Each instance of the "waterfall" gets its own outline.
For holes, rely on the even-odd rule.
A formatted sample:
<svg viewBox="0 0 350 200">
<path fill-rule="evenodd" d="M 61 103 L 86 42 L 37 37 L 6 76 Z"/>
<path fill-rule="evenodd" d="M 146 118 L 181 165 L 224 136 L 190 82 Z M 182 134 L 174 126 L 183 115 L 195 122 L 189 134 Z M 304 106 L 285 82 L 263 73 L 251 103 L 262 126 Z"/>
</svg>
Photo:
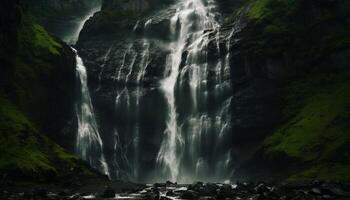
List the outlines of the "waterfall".
<svg viewBox="0 0 350 200">
<path fill-rule="evenodd" d="M 179 67 L 181 62 L 181 58 L 182 52 L 185 46 L 185 36 L 189 30 L 181 29 L 179 39 L 171 44 L 172 51 L 173 51 L 169 60 L 170 60 L 167 64 L 168 69 L 166 70 L 170 71 L 170 75 L 162 81 L 161 85 L 168 103 L 169 109 L 169 118 L 167 122 L 167 126 L 164 134 L 164 138 L 157 158 L 157 162 L 165 166 L 164 170 L 169 170 L 170 174 L 170 178 L 173 182 L 177 178 L 179 171 L 178 172 L 181 156 L 181 149 L 182 141 L 181 134 L 178 134 L 179 130 L 178 131 L 177 116 L 175 102 L 175 87 L 177 79 L 179 72 Z M 178 22 L 181 13 L 177 13 L 171 20 L 171 25 L 169 26 L 175 27 Z M 171 30 L 171 35 L 175 37 L 176 31 L 173 27 Z"/>
<path fill-rule="evenodd" d="M 80 83 L 81 91 L 80 95 L 80 99 L 77 103 L 76 110 L 78 122 L 78 132 L 76 142 L 76 150 L 78 154 L 82 159 L 87 161 L 94 167 L 100 170 L 105 174 L 109 176 L 109 171 L 105 159 L 103 152 L 103 145 L 98 129 L 91 101 L 89 90 L 87 84 L 87 74 L 86 69 L 82 60 L 77 53 L 75 49 L 72 50 L 76 53 L 76 71 L 78 79 Z"/>
<path fill-rule="evenodd" d="M 91 54 L 93 58 L 100 60 L 96 76 L 98 83 L 94 95 L 94 99 L 110 100 L 113 104 L 108 107 L 108 115 L 101 113 L 101 125 L 108 125 L 100 130 L 104 140 L 111 140 L 103 142 L 100 136 L 86 82 L 86 71 L 82 61 L 77 54 L 77 69 L 82 88 L 82 99 L 77 106 L 79 125 L 79 132 L 77 140 L 77 150 L 81 157 L 114 179 L 122 179 L 137 182 L 164 181 L 169 180 L 184 183 L 189 183 L 195 181 L 207 181 L 222 182 L 230 178 L 232 174 L 234 152 L 231 145 L 232 134 L 231 121 L 232 90 L 230 78 L 231 60 L 230 50 L 231 46 L 231 40 L 234 30 L 225 38 L 224 29 L 220 29 L 220 17 L 217 11 L 215 0 L 180 0 L 169 10 L 165 10 L 169 15 L 157 16 L 157 13 L 141 18 L 130 25 L 130 36 L 114 39 L 106 43 L 102 42 L 104 49 L 98 52 L 97 58 Z M 170 35 L 160 36 L 160 31 Z M 103 152 L 104 144 L 106 152 L 106 160 Z M 169 29 L 163 26 L 169 24 Z"/>
<path fill-rule="evenodd" d="M 78 126 L 75 149 L 77 154 L 84 160 L 88 162 L 93 167 L 97 169 L 109 177 L 110 175 L 109 168 L 104 155 L 103 150 L 103 143 L 101 138 L 99 132 L 95 116 L 87 83 L 87 71 L 82 59 L 78 54 L 76 49 L 72 48 L 72 49 L 76 55 L 76 74 L 80 87 L 79 98 L 76 103 L 76 111 Z M 62 39 L 69 44 L 74 44 L 78 41 L 79 34 L 83 27 L 85 23 L 93 14 L 101 9 L 101 4 L 91 9 L 88 14 L 79 19 L 78 24 L 74 31 L 64 38 Z M 110 53 L 110 49 L 106 55 L 104 61 L 104 66 Z M 101 73 L 98 77 L 101 78 Z"/>
<path fill-rule="evenodd" d="M 231 85 L 223 80 L 225 75 L 229 69 L 229 65 L 228 61 L 230 56 L 229 53 L 224 60 L 219 60 L 214 67 L 210 65 L 207 59 L 209 40 L 210 34 L 216 34 L 215 41 L 218 54 L 220 54 L 219 39 L 220 36 L 218 18 L 215 2 L 211 0 L 204 1 L 200 0 L 181 0 L 178 6 L 177 10 L 170 23 L 170 32 L 173 40 L 169 45 L 171 50 L 171 54 L 166 65 L 166 71 L 171 73 L 161 81 L 161 88 L 164 94 L 168 104 L 168 118 L 163 140 L 157 158 L 157 164 L 163 171 L 164 178 L 174 181 L 188 182 L 194 179 L 205 179 L 209 178 L 210 174 L 218 174 L 212 170 L 221 170 L 226 172 L 231 159 L 231 155 L 230 151 L 224 152 L 216 152 L 224 155 L 210 155 L 210 152 L 202 149 L 211 148 L 211 145 L 218 146 L 223 142 L 222 136 L 229 126 L 229 118 L 227 112 L 222 111 L 228 109 L 231 99 L 227 99 L 217 113 L 210 112 L 208 107 L 210 99 L 218 104 L 225 98 L 225 89 Z M 191 109 L 181 114 L 177 106 L 185 106 L 177 102 L 177 93 L 183 95 L 178 98 L 186 100 L 187 104 L 192 104 Z M 214 159 L 216 164 L 225 163 L 226 168 L 221 168 L 217 169 L 217 166 L 211 166 L 210 161 Z M 210 71 L 215 71 L 216 79 L 210 79 Z M 216 178 L 220 180 L 231 173 L 227 172 Z M 208 82 L 215 85 L 214 91 L 208 86 Z"/>
</svg>

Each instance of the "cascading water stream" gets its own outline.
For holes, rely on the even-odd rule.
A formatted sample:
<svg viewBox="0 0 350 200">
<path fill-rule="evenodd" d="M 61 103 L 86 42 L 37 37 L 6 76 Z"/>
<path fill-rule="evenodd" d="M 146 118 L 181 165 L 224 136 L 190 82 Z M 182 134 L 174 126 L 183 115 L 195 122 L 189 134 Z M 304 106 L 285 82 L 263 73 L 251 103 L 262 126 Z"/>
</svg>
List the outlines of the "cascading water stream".
<svg viewBox="0 0 350 200">
<path fill-rule="evenodd" d="M 214 0 L 181 0 L 173 6 L 177 9 L 171 16 L 161 16 L 161 21 L 157 16 L 151 15 L 149 19 L 140 19 L 133 27 L 133 36 L 122 42 L 118 37 L 111 43 L 107 43 L 97 58 L 102 64 L 98 67 L 99 72 L 96 78 L 99 82 L 94 91 L 94 98 L 111 97 L 114 104 L 109 107 L 108 115 L 101 114 L 101 128 L 99 133 L 86 81 L 86 70 L 81 59 L 77 56 L 77 71 L 82 87 L 82 98 L 77 106 L 79 125 L 79 133 L 77 139 L 77 152 L 84 159 L 89 161 L 93 166 L 110 175 L 112 179 L 124 179 L 136 182 L 143 181 L 163 181 L 168 180 L 186 183 L 196 180 L 205 181 L 224 181 L 232 175 L 232 162 L 233 152 L 229 143 L 231 138 L 231 115 L 230 110 L 232 98 L 230 75 L 230 42 L 233 32 L 226 39 L 226 45 L 222 43 L 224 38 L 220 31 L 219 18 Z M 167 38 L 158 38 L 159 26 L 170 22 Z M 112 140 L 103 142 L 100 136 L 100 132 L 104 140 Z M 104 144 L 106 152 L 106 158 L 103 153 Z"/>
<path fill-rule="evenodd" d="M 78 126 L 76 142 L 76 151 L 79 156 L 84 160 L 88 161 L 92 167 L 96 168 L 109 177 L 110 176 L 109 168 L 104 155 L 103 150 L 103 143 L 101 138 L 99 132 L 91 100 L 89 89 L 87 83 L 87 71 L 82 59 L 78 54 L 77 50 L 72 48 L 76 55 L 76 70 L 77 78 L 80 84 L 80 94 L 79 99 L 76 104 L 76 111 Z M 69 36 L 65 38 L 65 41 L 70 44 L 74 44 L 78 41 L 79 34 L 83 27 L 85 23 L 93 14 L 101 9 L 101 5 L 91 9 L 89 13 L 81 19 L 79 25 L 73 33 Z M 107 54 L 104 61 L 105 63 L 108 56 Z"/>
<path fill-rule="evenodd" d="M 201 168 L 207 168 L 207 161 L 203 156 L 201 150 L 203 146 L 202 141 L 207 138 L 211 129 L 212 117 L 207 113 L 203 111 L 203 105 L 209 104 L 206 101 L 209 91 L 207 87 L 209 68 L 208 70 L 207 51 L 209 40 L 209 34 L 216 32 L 219 37 L 219 26 L 217 20 L 216 6 L 214 1 L 191 0 L 182 0 L 179 4 L 176 13 L 171 20 L 170 31 L 173 40 L 170 44 L 171 54 L 167 63 L 167 71 L 171 73 L 161 82 L 161 87 L 168 104 L 168 113 L 167 126 L 164 132 L 164 137 L 158 154 L 157 161 L 166 177 L 173 181 L 180 181 L 184 182 L 189 181 L 200 172 Z M 192 104 L 192 109 L 186 114 L 190 116 L 186 120 L 179 121 L 178 116 L 176 97 L 177 91 L 185 91 L 189 87 Z M 218 78 L 216 82 L 217 86 L 221 88 L 222 63 L 218 63 L 215 69 Z M 191 164 L 186 164 L 182 162 L 186 157 L 190 160 Z M 220 123 L 220 131 L 226 125 Z M 217 51 L 220 52 L 219 44 L 217 42 Z M 193 175 L 186 174 L 186 170 Z M 182 64 L 184 60 L 186 61 L 184 65 Z M 185 125 L 189 128 L 184 129 Z"/>
<path fill-rule="evenodd" d="M 179 67 L 181 62 L 181 55 L 183 50 L 185 46 L 185 37 L 182 35 L 187 35 L 188 30 L 184 29 L 180 31 L 179 39 L 171 44 L 171 47 L 173 50 L 168 66 L 170 73 L 169 77 L 163 80 L 161 84 L 163 90 L 169 107 L 169 118 L 167 122 L 167 126 L 163 136 L 167 137 L 163 140 L 157 159 L 157 162 L 165 166 L 165 170 L 170 170 L 170 177 L 172 181 L 176 180 L 179 172 L 179 164 L 181 154 L 177 151 L 181 151 L 181 147 L 182 141 L 181 134 L 178 134 L 179 130 L 178 130 L 176 109 L 175 102 L 175 87 L 179 71 Z M 171 27 L 175 27 L 178 22 L 181 13 L 177 13 L 171 20 Z M 177 29 L 171 29 L 171 34 L 175 36 Z"/>
<path fill-rule="evenodd" d="M 73 49 L 76 54 L 76 68 L 77 76 L 79 79 L 81 90 L 80 97 L 80 101 L 78 101 L 77 106 L 78 131 L 76 143 L 76 150 L 79 156 L 80 155 L 82 159 L 87 161 L 94 167 L 100 170 L 109 176 L 109 171 L 105 159 L 103 152 L 103 144 L 99 133 L 98 128 L 94 114 L 93 107 L 91 101 L 89 90 L 87 84 L 87 74 L 86 69 L 82 60 L 77 53 L 77 51 Z"/>
</svg>

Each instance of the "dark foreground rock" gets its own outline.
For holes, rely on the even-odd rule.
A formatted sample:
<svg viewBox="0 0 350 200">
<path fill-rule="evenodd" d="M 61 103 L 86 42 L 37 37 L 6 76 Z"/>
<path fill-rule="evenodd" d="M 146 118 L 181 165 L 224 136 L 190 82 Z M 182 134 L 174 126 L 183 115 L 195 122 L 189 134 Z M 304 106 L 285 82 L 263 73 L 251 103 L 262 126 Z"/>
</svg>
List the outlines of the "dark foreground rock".
<svg viewBox="0 0 350 200">
<path fill-rule="evenodd" d="M 188 185 L 178 184 L 163 184 L 143 185 L 119 182 L 113 183 L 103 189 L 100 185 L 90 185 L 88 191 L 83 188 L 73 191 L 69 189 L 40 187 L 30 189 L 28 188 L 6 188 L 0 191 L 0 199 L 6 200 L 26 199 L 74 200 L 89 199 L 119 199 L 158 200 L 183 199 L 202 199 L 213 200 L 228 199 L 273 200 L 302 200 L 335 199 L 344 200 L 350 198 L 350 183 L 330 183 L 316 181 L 309 183 L 284 183 L 274 184 L 262 182 L 253 183 L 251 182 L 238 182 L 235 184 L 206 183 L 200 182 Z"/>
</svg>

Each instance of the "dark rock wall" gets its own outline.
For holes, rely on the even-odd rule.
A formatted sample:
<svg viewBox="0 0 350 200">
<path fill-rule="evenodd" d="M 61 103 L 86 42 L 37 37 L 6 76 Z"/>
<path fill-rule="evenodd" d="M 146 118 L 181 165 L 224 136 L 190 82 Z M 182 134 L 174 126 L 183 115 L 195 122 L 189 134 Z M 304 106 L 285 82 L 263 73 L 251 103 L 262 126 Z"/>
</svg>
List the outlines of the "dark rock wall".
<svg viewBox="0 0 350 200">
<path fill-rule="evenodd" d="M 348 33 L 349 19 L 349 2 L 344 0 L 326 1 L 239 1 L 217 0 L 222 18 L 220 33 L 220 50 L 225 53 L 227 40 L 230 39 L 230 77 L 232 84 L 232 100 L 230 110 L 232 117 L 232 137 L 229 142 L 232 146 L 234 162 L 237 170 L 233 178 L 252 179 L 286 179 L 292 174 L 301 172 L 307 166 L 315 166 L 325 162 L 316 159 L 306 162 L 303 156 L 290 154 L 289 149 L 284 149 L 271 153 L 265 145 L 267 139 L 275 135 L 277 129 L 286 124 L 293 124 L 294 116 L 303 108 L 298 106 L 306 102 L 310 95 L 321 89 L 316 85 L 304 85 L 304 78 L 314 80 L 315 75 L 334 82 L 325 81 L 325 85 L 339 84 L 343 87 L 348 87 L 342 73 L 347 74 L 349 63 L 346 58 L 349 51 Z M 119 83 L 115 81 L 115 69 L 123 65 L 124 53 L 129 48 L 128 43 L 135 41 L 135 52 L 142 48 L 141 35 L 147 35 L 152 42 L 151 49 L 152 61 L 145 84 L 143 95 L 150 101 L 158 95 L 150 90 L 163 76 L 162 66 L 166 62 L 162 59 L 168 53 L 162 46 L 162 41 L 167 41 L 169 18 L 173 13 L 171 5 L 168 9 L 154 9 L 154 15 L 131 12 L 120 12 L 120 9 L 127 10 L 128 6 L 123 5 L 118 1 L 104 1 L 104 10 L 86 23 L 81 35 L 78 46 L 87 66 L 89 75 L 89 85 L 92 91 L 92 96 L 104 140 L 108 140 L 114 121 L 122 121 L 125 126 L 122 135 L 128 134 L 127 122 L 136 119 L 132 117 L 124 120 L 121 116 L 129 111 L 125 110 L 121 115 L 111 106 L 118 95 L 117 90 Z M 150 121 L 145 122 L 143 128 L 157 127 L 144 141 L 145 151 L 151 150 L 144 155 L 145 163 L 151 164 L 160 142 L 156 139 L 150 140 L 161 134 L 162 125 L 152 125 Z M 156 120 L 165 116 L 164 102 L 158 102 L 159 111 L 156 117 L 153 113 L 147 117 Z M 138 24 L 144 24 L 148 18 L 153 18 L 149 35 Z M 209 50 L 208 55 L 212 55 L 213 63 L 218 56 L 214 45 Z M 300 93 L 302 89 L 288 90 L 288 88 L 296 88 L 300 83 L 306 88 L 313 88 L 304 93 Z M 128 67 L 132 61 L 129 54 L 125 60 Z M 283 142 L 294 150 L 293 141 Z M 290 100 L 290 93 L 298 93 L 297 97 Z M 137 83 L 131 81 L 127 84 L 131 87 Z M 318 130 L 305 132 L 306 136 Z M 150 1 L 144 4 L 152 8 Z M 294 109 L 292 113 L 286 114 L 289 109 Z M 279 168 L 275 163 L 284 163 Z M 334 148 L 339 149 L 346 148 L 344 146 Z M 322 149 L 325 142 L 321 140 Z M 320 109 L 316 109 L 309 112 L 316 112 Z M 298 142 L 309 139 L 302 138 Z M 347 167 L 339 167 L 344 171 Z M 229 37 L 233 30 L 232 38 Z M 135 62 L 140 62 L 139 57 Z M 294 104 L 297 108 L 291 108 Z M 332 90 L 328 89 L 330 95 Z"/>
<path fill-rule="evenodd" d="M 103 9 L 115 9 L 122 10 L 141 11 L 149 10 L 150 4 L 148 0 L 134 0 L 128 1 L 112 0 L 108 1 L 108 0 L 103 2 Z"/>
<path fill-rule="evenodd" d="M 64 15 L 70 16 L 78 15 L 84 15 L 87 11 L 88 10 L 101 4 L 101 1 L 97 0 L 38 0 L 23 0 L 22 3 L 23 4 L 25 8 L 35 11 L 33 14 L 38 16 L 39 17 L 44 17 L 57 15 L 57 18 L 59 14 L 63 15 L 62 17 L 64 17 Z"/>
<path fill-rule="evenodd" d="M 0 23 L 0 42 L 1 46 L 0 51 L 0 61 L 1 65 L 0 72 L 0 83 L 3 90 L 7 88 L 5 86 L 8 81 L 8 77 L 5 75 L 10 71 L 10 67 L 13 63 L 13 58 L 17 48 L 17 40 L 16 33 L 21 20 L 20 11 L 18 7 L 18 1 L 11 1 L 5 0 L 0 9 L 1 20 Z"/>
<path fill-rule="evenodd" d="M 149 11 L 161 6 L 174 2 L 174 0 L 165 0 L 161 1 L 153 0 L 128 0 L 124 1 L 120 0 L 103 0 L 102 9 L 105 10 L 113 10 L 126 11 L 145 12 Z"/>
<path fill-rule="evenodd" d="M 62 40 L 70 44 L 74 44 L 78 38 L 79 32 L 82 27 L 82 22 L 88 17 L 99 10 L 101 6 L 102 0 L 39 0 L 23 0 L 22 3 L 25 10 L 29 10 L 39 23 L 45 27 L 50 33 L 58 37 Z"/>
<path fill-rule="evenodd" d="M 144 52 L 146 50 L 145 41 L 143 37 L 146 31 L 143 26 L 148 18 L 135 14 L 104 11 L 97 14 L 85 24 L 83 31 L 81 33 L 77 46 L 88 70 L 88 82 L 97 118 L 101 136 L 104 143 L 105 153 L 106 159 L 109 165 L 113 178 L 131 179 L 130 175 L 136 166 L 131 166 L 127 164 L 133 162 L 133 158 L 137 153 L 130 144 L 135 140 L 135 127 L 142 131 L 138 139 L 141 151 L 140 153 L 141 159 L 140 168 L 143 178 L 151 171 L 155 168 L 155 161 L 165 125 L 163 122 L 166 117 L 166 101 L 160 91 L 155 89 L 158 85 L 160 80 L 163 76 L 165 63 L 168 50 L 162 46 L 162 38 L 155 37 L 148 38 L 149 44 L 149 52 L 152 57 L 147 62 L 147 67 L 142 83 L 137 82 L 138 68 L 146 63 L 142 64 Z M 164 11 L 164 15 L 159 15 L 157 20 L 152 21 L 155 26 L 159 26 L 159 30 L 166 25 L 162 24 L 168 13 Z M 137 110 L 136 102 L 140 101 L 143 105 L 139 106 L 143 110 Z M 131 65 L 135 71 L 129 74 Z M 157 111 L 151 110 L 157 106 Z M 120 105 L 116 102 L 120 99 Z M 140 26 L 136 26 L 139 22 Z"/>
<path fill-rule="evenodd" d="M 31 43 L 37 40 L 36 30 L 32 32 L 32 25 L 31 18 L 27 13 L 22 11 L 18 3 L 8 3 L 4 2 L 1 19 L 1 77 L 1 90 L 2 94 L 12 99 L 27 114 L 35 121 L 42 131 L 46 133 L 53 139 L 73 151 L 75 134 L 74 126 L 75 116 L 74 111 L 76 86 L 75 79 L 75 55 L 68 46 L 61 42 L 55 43 L 62 46 L 57 55 L 48 53 Z M 32 73 L 28 78 L 24 78 L 21 73 Z M 66 130 L 69 124 L 72 129 Z M 28 70 L 26 72 L 21 70 Z"/>
<path fill-rule="evenodd" d="M 43 27 L 37 24 L 26 10 L 22 8 L 22 4 L 18 1 L 6 1 L 1 1 L 0 12 L 1 17 L 0 26 L 0 114 L 0 172 L 2 177 L 1 186 L 7 186 L 19 183 L 23 180 L 27 183 L 34 182 L 53 182 L 57 184 L 66 184 L 70 185 L 90 179 L 98 180 L 104 180 L 104 177 L 100 176 L 75 156 L 69 153 L 62 146 L 69 150 L 74 151 L 76 132 L 75 100 L 76 88 L 75 68 L 76 66 L 75 55 L 70 47 L 45 31 Z"/>
<path fill-rule="evenodd" d="M 343 85 L 344 89 L 348 87 L 348 82 L 344 79 L 342 74 L 349 74 L 349 63 L 345 64 L 340 57 L 348 52 L 349 44 L 346 39 L 349 13 L 348 1 L 296 1 L 291 4 L 285 2 L 266 4 L 264 9 L 270 9 L 262 14 L 254 3 L 240 9 L 240 12 L 246 12 L 244 19 L 240 18 L 238 12 L 233 19 L 237 23 L 237 18 L 241 19 L 242 29 L 232 36 L 232 69 L 233 81 L 247 77 L 243 81 L 237 83 L 238 97 L 238 104 L 233 111 L 234 118 L 244 118 L 245 114 L 250 115 L 250 119 L 246 121 L 247 126 L 254 129 L 238 130 L 239 134 L 246 133 L 248 141 L 238 139 L 239 143 L 246 144 L 254 140 L 258 143 L 249 147 L 256 150 L 253 154 L 236 172 L 236 178 L 265 179 L 285 179 L 311 166 L 328 165 L 323 163 L 339 164 L 334 155 L 322 160 L 306 158 L 307 152 L 316 152 L 321 156 L 326 143 L 320 139 L 326 135 L 328 131 L 320 129 L 325 132 L 309 141 L 307 137 L 320 131 L 312 128 L 313 120 L 320 120 L 313 117 L 308 117 L 310 122 L 299 126 L 304 127 L 297 130 L 293 129 L 294 124 L 301 124 L 305 113 L 316 113 L 319 108 L 305 110 L 301 105 L 310 106 L 308 98 L 318 92 L 334 85 Z M 244 93 L 249 87 L 256 88 L 247 93 L 251 97 L 242 101 L 246 106 L 247 112 L 235 111 L 241 107 L 239 103 L 240 93 Z M 304 173 L 300 178 L 314 177 L 326 177 L 331 179 L 332 175 L 326 176 L 327 172 L 313 168 L 314 175 Z M 285 134 L 280 141 L 284 146 L 278 146 L 278 142 L 274 143 L 268 142 L 278 134 Z M 295 145 L 295 141 L 307 141 L 309 146 L 319 145 L 312 150 L 305 146 Z M 305 80 L 318 82 L 320 77 L 323 77 L 323 89 L 319 88 L 317 84 L 305 83 Z M 348 159 L 344 159 L 344 165 L 338 169 L 348 171 Z M 343 136 L 347 134 L 346 131 L 338 133 Z M 335 172 L 333 177 L 342 178 Z M 331 148 L 343 149 L 336 145 Z M 291 153 L 291 151 L 301 152 L 299 154 Z M 294 99 L 289 98 L 294 95 L 298 97 Z M 333 95 L 332 89 L 327 92 Z M 330 108 L 336 110 L 337 105 Z M 299 92 L 306 89 L 307 93 Z M 293 132 L 293 136 L 286 133 Z M 327 76 L 337 77 L 332 79 Z M 325 103 L 321 107 L 329 105 Z M 317 127 L 325 125 L 321 123 Z M 339 105 L 342 100 L 338 99 Z M 231 26 L 229 21 L 227 26 Z"/>
</svg>

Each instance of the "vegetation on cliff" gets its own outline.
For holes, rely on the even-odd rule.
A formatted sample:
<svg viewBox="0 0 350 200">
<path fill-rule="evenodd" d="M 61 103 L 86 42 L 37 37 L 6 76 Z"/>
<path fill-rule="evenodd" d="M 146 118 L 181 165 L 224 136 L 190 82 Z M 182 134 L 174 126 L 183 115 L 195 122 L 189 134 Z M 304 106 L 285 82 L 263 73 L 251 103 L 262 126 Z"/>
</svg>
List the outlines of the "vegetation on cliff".
<svg viewBox="0 0 350 200">
<path fill-rule="evenodd" d="M 250 56 L 254 55 L 267 58 L 278 58 L 285 61 L 280 67 L 285 71 L 289 72 L 287 80 L 282 84 L 283 114 L 283 121 L 272 134 L 269 134 L 263 142 L 260 149 L 267 160 L 279 160 L 278 154 L 287 156 L 297 167 L 290 173 L 286 175 L 291 180 L 319 179 L 332 180 L 350 180 L 350 155 L 348 149 L 350 142 L 349 132 L 350 112 L 350 75 L 349 63 L 345 58 L 349 55 L 350 43 L 350 29 L 344 28 L 350 25 L 346 20 L 350 13 L 348 1 L 317 1 L 283 0 L 279 1 L 267 0 L 249 0 L 250 8 L 247 14 L 250 23 L 247 28 L 249 36 L 245 44 L 245 53 Z"/>
<path fill-rule="evenodd" d="M 21 11 L 20 7 L 14 7 L 19 10 L 17 18 L 21 21 L 15 28 L 17 38 L 11 45 L 16 46 L 15 50 L 8 58 L 11 62 L 1 62 L 4 66 L 3 71 L 6 75 L 6 80 L 2 80 L 0 91 L 0 172 L 3 176 L 3 181 L 10 180 L 24 180 L 47 181 L 57 180 L 72 173 L 87 177 L 95 176 L 86 164 L 52 141 L 52 138 L 58 137 L 59 130 L 63 129 L 64 120 L 68 119 L 74 111 L 74 103 L 73 99 L 75 76 L 75 57 L 70 48 L 48 34 L 43 27 L 35 23 L 30 15 Z M 56 130 L 55 124 L 59 126 Z"/>
<path fill-rule="evenodd" d="M 307 164 L 306 171 L 291 177 L 292 179 L 301 178 L 301 179 L 308 178 L 312 179 L 317 178 L 331 180 L 349 180 L 350 178 L 345 172 L 350 170 L 350 156 L 347 148 L 350 143 L 349 121 L 350 119 L 350 78 L 349 73 L 344 74 L 319 74 L 302 79 L 295 80 L 288 84 L 285 89 L 285 106 L 284 111 L 286 122 L 264 141 L 264 146 L 266 155 L 273 154 L 277 152 L 283 152 L 289 156 L 304 162 Z M 338 170 L 330 170 L 335 167 Z"/>
<path fill-rule="evenodd" d="M 64 175 L 73 169 L 81 172 L 86 175 L 92 175 L 88 168 L 82 164 L 77 157 L 68 153 L 59 146 L 48 139 L 45 135 L 38 131 L 38 129 L 17 107 L 7 100 L 1 97 L 0 101 L 1 105 L 0 110 L 0 145 L 0 154 L 2 155 L 0 161 L 0 172 L 5 174 L 4 178 L 24 180 L 23 179 L 42 181 L 54 180 L 58 177 Z"/>
<path fill-rule="evenodd" d="M 274 164 L 279 161 L 286 165 L 292 162 L 292 171 L 273 171 L 277 174 L 284 173 L 283 178 L 294 181 L 315 179 L 334 180 L 350 180 L 350 71 L 348 59 L 350 55 L 350 31 L 349 26 L 350 0 L 246 0 L 243 10 L 248 7 L 245 17 L 247 24 L 240 33 L 239 46 L 232 48 L 244 60 L 250 61 L 251 73 L 259 78 L 271 79 L 282 91 L 280 96 L 282 100 L 281 123 L 262 139 L 258 152 L 263 162 L 268 161 Z M 95 176 L 87 166 L 56 143 L 74 142 L 74 136 L 69 136 L 69 129 L 66 139 L 58 139 L 62 130 L 71 118 L 74 111 L 73 105 L 75 84 L 74 63 L 74 55 L 70 48 L 52 36 L 27 13 L 19 9 L 18 16 L 20 23 L 16 30 L 16 34 L 13 46 L 15 52 L 7 58 L 12 62 L 0 63 L 4 68 L 0 70 L 4 79 L 0 81 L 5 86 L 0 88 L 0 173 L 6 177 L 44 181 L 70 176 L 74 172 L 76 176 Z M 113 31 L 119 34 L 125 34 L 124 30 L 132 30 L 138 19 L 148 13 L 134 10 L 115 10 L 109 7 L 94 16 L 93 20 L 89 20 L 81 39 L 87 40 Z M 265 74 L 269 70 L 266 63 L 271 63 L 282 73 L 271 77 Z M 43 18 L 60 14 L 44 11 L 38 14 Z M 250 164 L 257 164 L 253 160 Z"/>
</svg>

